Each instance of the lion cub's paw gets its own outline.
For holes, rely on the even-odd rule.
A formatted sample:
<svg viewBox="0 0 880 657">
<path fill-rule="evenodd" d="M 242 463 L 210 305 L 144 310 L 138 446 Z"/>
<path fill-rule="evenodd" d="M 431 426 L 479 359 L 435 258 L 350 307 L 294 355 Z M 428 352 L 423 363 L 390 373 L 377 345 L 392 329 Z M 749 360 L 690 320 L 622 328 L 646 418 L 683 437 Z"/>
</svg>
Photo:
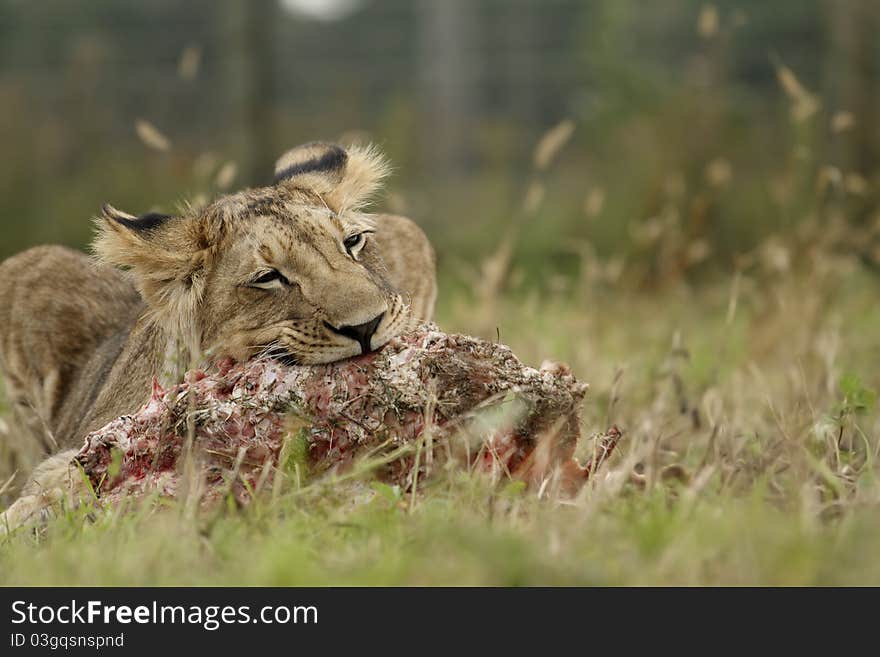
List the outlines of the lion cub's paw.
<svg viewBox="0 0 880 657">
<path fill-rule="evenodd" d="M 77 450 L 68 450 L 48 458 L 37 467 L 30 480 L 23 489 L 21 495 L 4 513 L 0 514 L 0 534 L 6 534 L 24 526 L 41 526 L 47 523 L 65 503 L 76 505 L 88 490 L 80 471 L 73 459 Z"/>
</svg>

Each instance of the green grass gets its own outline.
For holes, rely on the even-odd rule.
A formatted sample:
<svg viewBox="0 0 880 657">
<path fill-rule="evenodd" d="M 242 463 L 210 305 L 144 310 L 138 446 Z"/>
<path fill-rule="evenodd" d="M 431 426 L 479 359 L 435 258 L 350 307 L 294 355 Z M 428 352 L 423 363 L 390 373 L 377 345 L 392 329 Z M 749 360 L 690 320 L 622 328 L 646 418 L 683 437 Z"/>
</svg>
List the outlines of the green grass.
<svg viewBox="0 0 880 657">
<path fill-rule="evenodd" d="M 380 501 L 348 510 L 343 500 L 309 500 L 306 508 L 291 503 L 265 512 L 267 516 L 226 517 L 201 530 L 171 510 L 145 518 L 103 518 L 84 529 L 73 518 L 57 522 L 44 542 L 19 539 L 4 549 L 3 584 L 152 585 L 384 585 L 392 584 L 452 585 L 778 584 L 864 584 L 880 582 L 880 567 L 872 557 L 880 546 L 875 512 L 854 512 L 832 524 L 818 523 L 800 513 L 792 515 L 752 497 L 738 498 L 707 494 L 685 502 L 666 491 L 626 496 L 594 505 L 557 506 L 535 500 L 533 496 L 501 498 L 471 481 L 458 481 L 456 490 L 432 491 L 413 509 Z"/>
<path fill-rule="evenodd" d="M 617 423 L 626 433 L 616 456 L 576 498 L 492 482 L 458 471 L 435 477 L 416 496 L 383 488 L 370 502 L 354 502 L 371 485 L 312 481 L 243 510 L 193 516 L 184 506 L 170 504 L 123 516 L 108 509 L 87 519 L 84 509 L 63 513 L 40 537 L 22 531 L 0 544 L 0 584 L 151 585 L 318 585 L 469 584 L 480 585 L 781 584 L 786 585 L 879 584 L 880 502 L 877 463 L 880 422 L 872 392 L 880 387 L 879 278 L 856 262 L 829 250 L 796 253 L 791 267 L 782 272 L 756 264 L 734 276 L 716 275 L 714 281 L 691 287 L 684 279 L 647 292 L 635 290 L 624 278 L 614 284 L 585 277 L 551 282 L 540 292 L 508 282 L 502 290 L 469 292 L 468 285 L 448 286 L 457 291 L 442 297 L 438 318 L 445 329 L 502 337 L 530 365 L 546 358 L 564 360 L 591 386 L 583 412 L 584 436 Z"/>
</svg>

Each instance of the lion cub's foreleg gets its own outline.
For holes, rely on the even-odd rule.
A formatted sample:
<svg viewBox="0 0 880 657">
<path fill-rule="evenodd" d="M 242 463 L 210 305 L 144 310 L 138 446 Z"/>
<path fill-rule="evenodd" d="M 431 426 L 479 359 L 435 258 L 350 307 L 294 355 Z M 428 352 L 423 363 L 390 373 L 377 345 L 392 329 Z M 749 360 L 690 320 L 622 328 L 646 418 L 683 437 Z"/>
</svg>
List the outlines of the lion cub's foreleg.
<svg viewBox="0 0 880 657">
<path fill-rule="evenodd" d="M 89 493 L 81 472 L 74 460 L 77 450 L 66 450 L 48 458 L 39 465 L 22 491 L 20 496 L 0 517 L 0 533 L 6 533 L 26 525 L 36 525 L 45 523 L 60 509 L 62 504 L 78 505 Z"/>
</svg>

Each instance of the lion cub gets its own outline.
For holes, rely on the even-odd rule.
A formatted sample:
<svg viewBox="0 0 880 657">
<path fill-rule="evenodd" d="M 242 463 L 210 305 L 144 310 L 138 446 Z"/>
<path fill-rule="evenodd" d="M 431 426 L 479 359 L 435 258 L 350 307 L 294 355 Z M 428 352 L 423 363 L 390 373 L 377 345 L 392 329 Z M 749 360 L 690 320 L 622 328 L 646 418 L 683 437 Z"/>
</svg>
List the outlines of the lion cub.
<svg viewBox="0 0 880 657">
<path fill-rule="evenodd" d="M 96 221 L 95 260 L 59 245 L 33 248 L 0 263 L 0 367 L 18 431 L 27 433 L 43 457 L 81 444 L 85 435 L 118 416 L 137 410 L 148 398 L 153 377 L 168 382 L 205 357 L 246 359 L 262 353 L 305 365 L 331 362 L 376 349 L 420 320 L 431 320 L 436 292 L 434 253 L 423 232 L 406 217 L 367 214 L 362 209 L 388 172 L 387 164 L 374 148 L 312 143 L 291 150 L 277 162 L 274 184 L 225 196 L 200 209 L 188 208 L 178 216 L 151 214 L 133 216 L 106 205 Z M 58 455 L 39 468 L 23 493 L 35 494 L 51 484 L 44 479 L 69 464 L 72 452 Z"/>
</svg>

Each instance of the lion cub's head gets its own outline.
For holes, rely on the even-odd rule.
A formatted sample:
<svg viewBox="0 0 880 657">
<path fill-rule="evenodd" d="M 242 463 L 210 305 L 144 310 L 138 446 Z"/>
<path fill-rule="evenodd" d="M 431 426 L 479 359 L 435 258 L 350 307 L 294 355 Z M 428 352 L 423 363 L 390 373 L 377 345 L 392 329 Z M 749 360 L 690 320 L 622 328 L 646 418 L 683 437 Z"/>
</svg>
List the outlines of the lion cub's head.
<svg viewBox="0 0 880 657">
<path fill-rule="evenodd" d="M 99 232 L 93 247 L 100 260 L 129 270 L 155 321 L 199 351 L 242 359 L 261 353 L 281 355 L 303 365 L 331 362 L 378 348 L 410 325 L 409 312 L 399 293 L 387 284 L 379 255 L 370 238 L 378 226 L 361 209 L 388 171 L 384 161 L 373 148 L 342 148 L 332 144 L 312 143 L 291 150 L 277 162 L 274 185 L 222 197 L 204 208 L 187 210 L 180 217 L 151 214 L 135 217 L 106 205 L 98 220 Z"/>
</svg>

